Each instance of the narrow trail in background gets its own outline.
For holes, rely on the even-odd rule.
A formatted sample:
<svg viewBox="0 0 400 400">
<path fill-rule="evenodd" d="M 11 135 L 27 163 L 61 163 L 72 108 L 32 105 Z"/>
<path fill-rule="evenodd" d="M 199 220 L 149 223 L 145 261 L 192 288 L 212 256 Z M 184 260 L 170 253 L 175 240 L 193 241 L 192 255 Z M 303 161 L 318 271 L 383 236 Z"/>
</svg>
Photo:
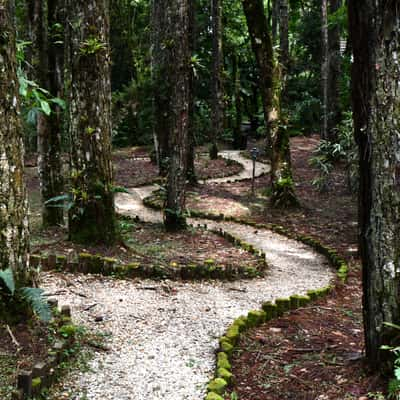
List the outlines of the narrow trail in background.
<svg viewBox="0 0 400 400">
<path fill-rule="evenodd" d="M 261 302 L 295 294 L 305 294 L 307 290 L 328 285 L 334 276 L 325 259 L 305 245 L 269 231 L 235 223 L 200 220 L 190 220 L 191 223 L 204 223 L 213 228 L 222 228 L 265 252 L 269 268 L 265 277 L 252 280 L 240 280 L 233 282 L 176 282 L 172 281 L 156 282 L 148 280 L 135 281 L 117 280 L 94 276 L 56 274 L 52 273 L 44 275 L 44 286 L 48 291 L 65 290 L 58 298 L 60 302 L 72 304 L 75 323 L 111 333 L 110 351 L 97 353 L 91 363 L 92 371 L 83 373 L 76 373 L 69 377 L 64 384 L 65 399 L 81 399 L 81 395 L 86 394 L 88 400 L 200 400 L 204 398 L 206 384 L 214 372 L 215 354 L 219 337 L 234 319 L 254 308 L 260 308 Z M 143 221 L 162 222 L 162 213 L 143 207 L 142 199 L 150 194 L 156 186 L 129 189 L 130 194 L 118 194 L 116 201 L 118 212 L 126 215 L 139 216 Z M 244 170 L 237 176 L 207 181 L 217 183 L 252 177 L 252 162 L 242 157 L 239 152 L 223 152 L 222 156 L 235 159 L 244 165 Z M 268 172 L 268 166 L 257 162 L 256 175 Z M 94 320 L 99 316 L 103 317 L 100 323 Z M 88 309 L 93 303 L 97 306 Z"/>
</svg>

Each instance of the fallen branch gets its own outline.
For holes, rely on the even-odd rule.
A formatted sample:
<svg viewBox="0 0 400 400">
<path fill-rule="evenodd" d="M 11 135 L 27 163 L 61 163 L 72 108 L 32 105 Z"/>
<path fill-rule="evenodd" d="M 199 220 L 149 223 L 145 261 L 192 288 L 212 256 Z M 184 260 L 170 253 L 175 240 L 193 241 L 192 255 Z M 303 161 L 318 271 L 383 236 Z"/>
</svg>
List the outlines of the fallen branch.
<svg viewBox="0 0 400 400">
<path fill-rule="evenodd" d="M 6 328 L 11 338 L 13 343 L 14 343 L 18 350 L 18 352 L 21 348 L 21 345 L 19 343 L 16 339 L 9 326 L 10 325 L 6 325 Z"/>
</svg>

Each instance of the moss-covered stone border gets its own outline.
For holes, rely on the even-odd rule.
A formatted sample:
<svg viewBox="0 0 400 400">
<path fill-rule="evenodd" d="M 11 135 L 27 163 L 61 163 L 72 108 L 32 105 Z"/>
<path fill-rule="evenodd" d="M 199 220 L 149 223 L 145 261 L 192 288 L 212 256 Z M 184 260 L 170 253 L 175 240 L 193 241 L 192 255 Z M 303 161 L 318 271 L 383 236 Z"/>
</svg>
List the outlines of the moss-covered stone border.
<svg viewBox="0 0 400 400">
<path fill-rule="evenodd" d="M 55 380 L 58 368 L 68 355 L 68 349 L 74 344 L 74 333 L 76 329 L 71 320 L 71 310 L 69 306 L 62 306 L 58 312 L 58 302 L 54 299 L 49 299 L 49 304 L 53 310 L 55 316 L 53 322 L 57 325 L 59 330 L 61 330 L 69 333 L 65 339 L 55 341 L 49 350 L 46 360 L 34 364 L 31 370 L 20 370 L 17 378 L 16 389 L 11 392 L 11 400 L 24 400 L 29 399 L 33 396 L 39 395 L 41 391 L 51 386 Z"/>
<path fill-rule="evenodd" d="M 316 239 L 310 236 L 294 233 L 280 225 L 274 224 L 260 224 L 246 219 L 230 216 L 226 216 L 222 213 L 218 214 L 209 213 L 193 210 L 189 210 L 190 217 L 225 222 L 232 222 L 253 227 L 259 229 L 267 229 L 284 236 L 301 242 L 308 245 L 327 258 L 331 265 L 337 269 L 337 277 L 343 282 L 346 280 L 348 272 L 348 266 L 345 260 L 339 256 L 336 250 L 325 245 Z M 157 193 L 154 193 L 143 200 L 144 205 L 150 208 L 160 210 L 160 206 L 158 202 L 158 197 Z"/>
<path fill-rule="evenodd" d="M 258 263 L 257 267 L 242 266 L 235 267 L 216 264 L 213 259 L 207 259 L 201 264 L 192 263 L 182 266 L 172 262 L 168 265 L 150 265 L 142 264 L 137 262 L 125 265 L 117 263 L 116 259 L 88 253 L 79 253 L 72 260 L 62 255 L 57 255 L 51 254 L 46 256 L 36 255 L 30 255 L 30 264 L 34 267 L 41 267 L 43 271 L 54 270 L 72 272 L 77 272 L 87 274 L 98 274 L 106 276 L 112 276 L 123 279 L 125 278 L 162 279 L 203 280 L 211 279 L 218 280 L 250 279 L 263 276 L 264 273 L 268 266 L 265 259 L 265 253 L 258 251 L 250 244 L 243 241 L 231 234 L 222 230 L 209 230 L 211 232 L 224 238 L 229 242 L 252 254 L 258 258 Z M 202 227 L 207 229 L 207 225 Z"/>
<path fill-rule="evenodd" d="M 303 307 L 316 300 L 328 294 L 333 288 L 333 286 L 328 286 L 321 288 L 307 291 L 307 295 L 293 295 L 288 298 L 278 298 L 273 302 L 266 302 L 262 304 L 262 309 L 249 311 L 248 316 L 241 316 L 233 321 L 233 322 L 227 329 L 224 335 L 220 337 L 217 358 L 215 377 L 207 384 L 207 394 L 204 400 L 224 400 L 224 395 L 226 390 L 235 378 L 231 371 L 231 357 L 240 337 L 241 333 L 258 326 L 275 318 L 282 316 L 285 312 Z M 200 218 L 232 222 L 250 226 L 259 229 L 268 229 L 289 238 L 297 240 L 308 245 L 318 252 L 326 257 L 332 266 L 336 268 L 339 281 L 343 283 L 346 281 L 349 269 L 345 260 L 339 256 L 336 250 L 324 245 L 314 238 L 304 235 L 296 234 L 279 225 L 271 224 L 258 224 L 252 221 L 231 217 L 226 217 L 222 214 L 217 215 L 193 211 L 191 215 Z"/>
</svg>

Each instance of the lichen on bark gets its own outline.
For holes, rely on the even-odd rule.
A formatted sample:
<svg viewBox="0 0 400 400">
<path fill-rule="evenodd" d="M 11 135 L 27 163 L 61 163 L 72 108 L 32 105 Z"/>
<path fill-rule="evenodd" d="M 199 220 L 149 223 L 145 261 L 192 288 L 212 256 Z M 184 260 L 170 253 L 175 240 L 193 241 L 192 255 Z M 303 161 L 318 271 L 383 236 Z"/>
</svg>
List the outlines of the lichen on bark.
<svg viewBox="0 0 400 400">
<path fill-rule="evenodd" d="M 110 244 L 114 243 L 117 237 L 116 230 L 113 185 L 113 174 L 111 160 L 111 96 L 110 69 L 108 0 L 93 0 L 82 2 L 67 0 L 68 17 L 66 28 L 67 62 L 69 66 L 68 75 L 70 84 L 69 89 L 69 119 L 68 128 L 70 141 L 71 207 L 69 211 L 69 234 L 71 240 L 84 243 L 88 242 Z"/>
<path fill-rule="evenodd" d="M 20 123 L 15 38 L 14 17 L 11 13 L 14 8 L 11 0 L 0 0 L 0 269 L 5 269 L 9 267 L 13 270 L 16 278 L 20 282 L 26 284 L 31 282 L 31 275 L 28 263 L 29 240 L 28 217 L 28 208 L 24 178 L 23 157 L 24 153 L 22 127 Z"/>
</svg>

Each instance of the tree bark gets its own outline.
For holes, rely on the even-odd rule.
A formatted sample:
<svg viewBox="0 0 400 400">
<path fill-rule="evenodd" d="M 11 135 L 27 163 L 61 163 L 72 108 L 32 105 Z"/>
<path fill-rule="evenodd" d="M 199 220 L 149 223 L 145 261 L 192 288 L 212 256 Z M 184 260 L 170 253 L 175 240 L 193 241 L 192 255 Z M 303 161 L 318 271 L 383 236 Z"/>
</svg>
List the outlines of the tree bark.
<svg viewBox="0 0 400 400">
<path fill-rule="evenodd" d="M 235 119 L 233 133 L 234 138 L 233 145 L 234 149 L 238 149 L 245 150 L 247 146 L 247 133 L 242 131 L 242 109 L 241 86 L 240 73 L 239 56 L 235 53 L 232 58 L 232 75 L 235 81 L 234 90 Z"/>
<path fill-rule="evenodd" d="M 169 58 L 174 60 L 173 68 L 170 69 L 170 77 L 167 78 L 172 82 L 171 111 L 171 122 L 169 136 L 170 159 L 167 182 L 167 201 L 165 213 L 165 226 L 167 230 L 174 231 L 182 229 L 186 227 L 185 209 L 185 191 L 187 171 L 187 160 L 189 117 L 190 83 L 190 56 L 189 33 L 189 4 L 188 0 L 168 0 L 166 9 L 168 24 L 167 34 L 170 45 L 167 50 L 169 53 Z"/>
<path fill-rule="evenodd" d="M 167 16 L 166 12 L 168 4 L 168 0 L 153 0 L 151 17 L 152 35 L 152 65 L 153 87 L 154 127 L 155 148 L 157 157 L 160 176 L 167 176 L 168 166 L 170 158 L 169 139 L 168 135 L 170 131 L 171 118 L 170 111 L 172 84 L 170 80 L 170 70 L 176 61 L 169 58 L 171 54 L 167 48 L 170 44 L 168 41 L 167 30 Z"/>
<path fill-rule="evenodd" d="M 212 33 L 212 50 L 213 64 L 212 87 L 212 100 L 211 121 L 212 121 L 210 142 L 210 158 L 215 160 L 218 156 L 217 139 L 222 136 L 223 128 L 223 86 L 222 82 L 223 64 L 222 32 L 222 12 L 220 0 L 211 0 Z"/>
<path fill-rule="evenodd" d="M 0 269 L 11 268 L 14 272 L 17 282 L 24 284 L 30 284 L 31 276 L 28 263 L 29 240 L 28 219 L 28 208 L 24 178 L 23 157 L 24 153 L 22 128 L 19 116 L 19 107 L 17 69 L 15 39 L 14 14 L 14 2 L 10 0 L 0 0 L 0 233 Z"/>
<path fill-rule="evenodd" d="M 188 141 L 187 164 L 187 177 L 188 183 L 192 185 L 197 184 L 197 180 L 195 168 L 195 159 L 196 151 L 195 146 L 196 144 L 194 118 L 195 114 L 195 95 L 194 91 L 195 87 L 195 76 L 193 66 L 191 66 L 190 70 L 189 93 L 189 124 Z M 189 0 L 189 37 L 190 55 L 194 54 L 196 50 L 196 26 L 195 19 L 197 7 L 197 0 Z"/>
<path fill-rule="evenodd" d="M 116 234 L 111 157 L 111 96 L 109 40 L 109 13 L 107 0 L 90 0 L 83 2 L 67 0 L 67 9 L 69 13 L 66 32 L 66 42 L 69 46 L 68 52 L 69 78 L 69 135 L 71 142 L 71 184 L 72 206 L 69 212 L 69 233 L 71 241 L 84 242 L 111 244 L 115 242 Z"/>
<path fill-rule="evenodd" d="M 321 0 L 321 46 L 322 50 L 321 69 L 321 93 L 322 97 L 321 106 L 321 139 L 328 140 L 328 108 L 329 110 L 328 101 L 329 103 L 328 94 L 328 87 L 329 65 L 329 53 L 328 30 L 328 0 Z"/>
<path fill-rule="evenodd" d="M 337 24 L 330 24 L 328 28 L 328 52 L 329 56 L 328 71 L 327 94 L 327 137 L 330 142 L 335 143 L 338 141 L 338 126 L 341 120 L 342 112 L 341 113 L 340 94 L 341 59 L 340 48 L 340 26 Z M 336 12 L 341 7 L 342 1 L 340 0 L 329 0 L 329 13 L 332 14 Z"/>
<path fill-rule="evenodd" d="M 288 29 L 289 15 L 289 6 L 287 0 L 280 0 L 279 9 L 279 45 L 279 65 L 276 67 L 274 75 L 274 108 L 276 111 L 276 125 L 271 132 L 272 149 L 271 164 L 271 183 L 272 187 L 271 204 L 275 207 L 290 207 L 297 206 L 298 202 L 295 196 L 291 165 L 290 142 L 288 127 L 287 114 L 283 111 L 288 105 L 284 103 L 287 101 L 287 77 L 289 65 L 289 33 Z"/>
<path fill-rule="evenodd" d="M 359 148 L 360 170 L 359 217 L 360 247 L 363 271 L 363 300 L 366 354 L 371 368 L 382 371 L 386 369 L 388 353 L 380 350 L 382 344 L 393 344 L 399 332 L 384 325 L 384 322 L 400 324 L 400 264 L 399 260 L 400 238 L 399 210 L 400 198 L 400 142 L 398 133 L 400 129 L 399 117 L 400 103 L 398 50 L 400 43 L 400 8 L 397 1 L 371 0 L 350 0 L 348 4 L 350 34 L 354 56 L 354 62 L 352 72 L 352 95 L 355 137 Z"/>
<path fill-rule="evenodd" d="M 47 201 L 62 194 L 64 189 L 62 171 L 61 146 L 61 130 L 62 124 L 60 107 L 53 103 L 51 115 L 47 116 L 42 112 L 39 113 L 37 121 L 38 157 L 38 167 L 42 200 L 42 220 L 43 226 L 55 226 L 63 224 L 63 208 L 46 205 Z M 35 39 L 33 43 L 35 48 L 34 55 L 35 75 L 40 86 L 45 89 L 54 97 L 61 97 L 62 81 L 61 75 L 62 67 L 62 56 L 63 52 L 62 45 L 57 44 L 60 38 L 56 26 L 63 21 L 58 19 L 60 6 L 57 0 L 48 2 L 44 0 L 34 0 L 32 19 L 32 34 Z"/>
<path fill-rule="evenodd" d="M 269 153 L 271 144 L 271 130 L 276 117 L 273 107 L 273 76 L 274 66 L 272 40 L 270 35 L 264 8 L 263 0 L 242 0 L 243 9 L 246 17 L 247 25 L 250 36 L 252 48 L 255 55 L 258 68 L 261 95 L 263 104 L 263 110 L 266 127 L 266 147 Z"/>
</svg>

